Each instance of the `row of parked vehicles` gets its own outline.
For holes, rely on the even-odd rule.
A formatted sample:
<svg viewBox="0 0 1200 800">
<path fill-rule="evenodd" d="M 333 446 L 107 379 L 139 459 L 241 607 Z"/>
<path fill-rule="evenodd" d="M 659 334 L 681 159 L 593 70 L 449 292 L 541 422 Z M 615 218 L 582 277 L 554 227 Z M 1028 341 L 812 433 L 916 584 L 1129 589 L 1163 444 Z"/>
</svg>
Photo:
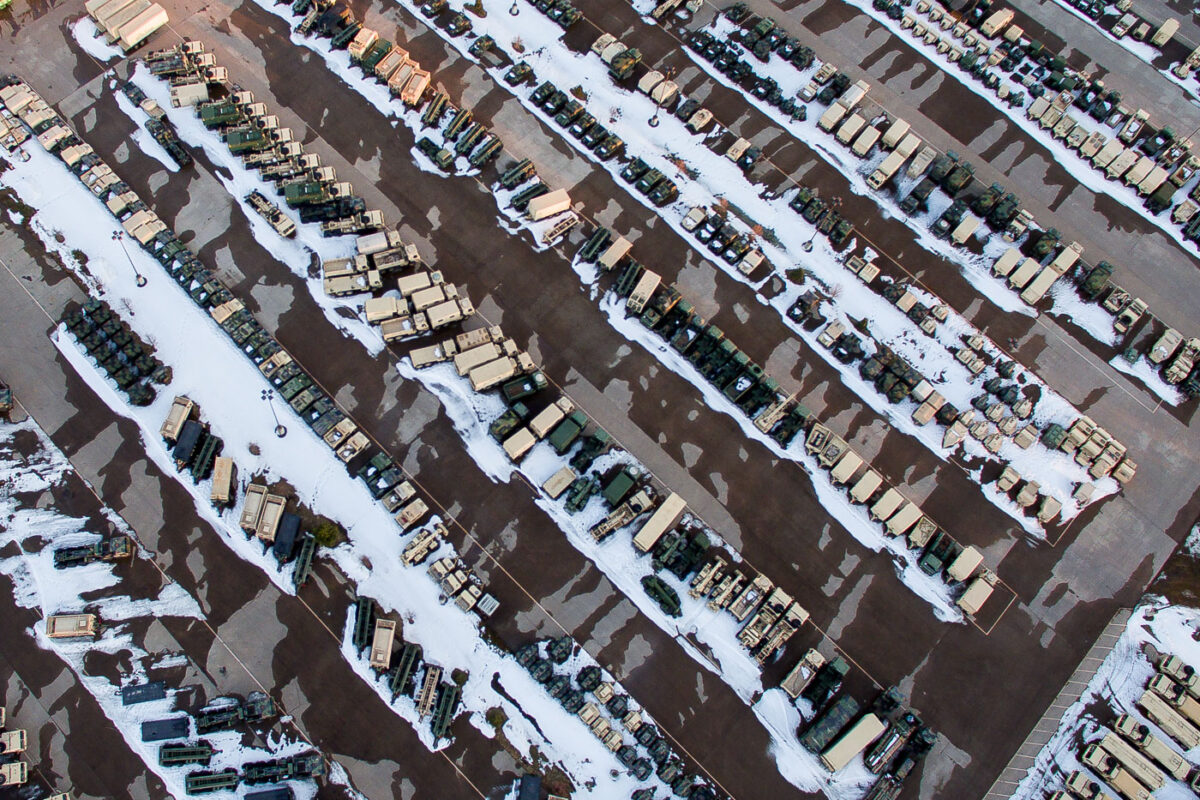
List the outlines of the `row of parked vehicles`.
<svg viewBox="0 0 1200 800">
<path fill-rule="evenodd" d="M 1078 769 L 1065 777 L 1065 788 L 1052 793 L 1049 800 L 1112 800 L 1105 790 L 1109 789 L 1124 800 L 1147 800 L 1174 780 L 1183 783 L 1194 792 L 1200 792 L 1200 767 L 1193 766 L 1184 755 L 1200 744 L 1200 681 L 1194 668 L 1173 654 L 1163 653 L 1156 660 L 1156 670 L 1135 705 L 1154 728 L 1132 713 L 1122 713 L 1097 732 L 1098 736 L 1082 746 L 1078 761 L 1100 780 Z"/>
<path fill-rule="evenodd" d="M 90 297 L 82 306 L 67 310 L 61 320 L 65 328 L 80 344 L 88 355 L 129 398 L 131 403 L 142 406 L 151 404 L 157 395 L 155 386 L 169 384 L 171 376 L 169 368 L 165 367 L 129 326 L 118 317 L 105 302 Z"/>
<path fill-rule="evenodd" d="M 151 74 L 169 83 L 174 104 L 194 106 L 197 116 L 205 127 L 218 133 L 232 154 L 239 156 L 246 167 L 253 169 L 282 196 L 289 208 L 297 209 L 302 222 L 321 222 L 323 235 L 330 236 L 375 230 L 383 226 L 382 214 L 376 210 L 366 211 L 362 198 L 353 195 L 349 183 L 338 182 L 333 167 L 322 166 L 318 155 L 304 153 L 301 143 L 295 141 L 291 129 L 280 125 L 280 120 L 249 92 L 231 87 L 225 70 L 215 66 L 215 61 L 199 42 L 188 41 L 177 47 L 148 54 L 145 59 Z M 277 207 L 258 192 L 252 192 L 246 201 L 282 236 L 294 236 L 294 225 Z M 136 86 L 126 90 L 134 98 L 145 95 Z M 194 87 L 181 100 L 179 91 L 185 87 Z M 222 97 L 210 100 L 214 88 Z"/>
<path fill-rule="evenodd" d="M 1123 178 L 1143 196 L 1151 213 L 1156 214 L 1175 205 L 1173 197 L 1195 173 L 1200 161 L 1189 153 L 1190 144 L 1166 126 L 1151 126 L 1148 112 L 1123 106 L 1121 93 L 1106 87 L 1103 80 L 1071 69 L 1064 57 L 1053 54 L 1043 43 L 1026 37 L 1023 28 L 1013 24 L 1014 12 L 1010 9 L 992 11 L 991 3 L 980 3 L 962 18 L 928 0 L 919 0 L 914 14 L 904 13 L 899 26 L 935 45 L 937 49 L 1013 105 L 1026 106 L 1020 87 L 1024 87 L 1031 99 L 1026 116 L 1114 180 Z M 1186 221 L 1194 215 L 1196 204 L 1185 201 L 1175 213 Z M 1169 39 L 1170 31 L 1164 29 L 1161 34 Z M 946 34 L 935 33 L 940 27 Z"/>
<path fill-rule="evenodd" d="M 430 724 L 435 741 L 447 735 L 448 729 L 461 700 L 461 688 L 469 676 L 465 671 L 454 670 L 451 682 L 443 680 L 445 672 L 442 666 L 423 660 L 423 649 L 416 643 L 403 641 L 398 621 L 378 616 L 374 602 L 369 598 L 359 596 L 355 602 L 355 620 L 352 642 L 359 655 L 369 648 L 368 660 L 372 669 L 385 677 L 393 701 L 402 695 L 414 699 L 418 718 L 431 717 Z M 399 637 L 401 644 L 397 660 L 394 647 Z"/>
<path fill-rule="evenodd" d="M 688 770 L 669 742 L 621 690 L 620 685 L 610 679 L 595 665 L 584 666 L 573 675 L 555 671 L 555 666 L 564 666 L 574 653 L 574 643 L 568 636 L 530 643 L 516 651 L 516 659 L 547 692 L 569 713 L 577 715 L 588 731 L 616 756 L 617 760 L 639 781 L 647 781 L 652 774 L 672 789 L 675 796 L 700 800 L 714 800 L 719 796 L 713 787 Z M 651 800 L 658 796 L 653 787 L 645 787 L 632 793 L 633 800 Z"/>
<path fill-rule="evenodd" d="M 1103 307 L 1114 315 L 1114 329 L 1121 334 L 1129 334 L 1149 311 L 1146 303 L 1109 282 L 1113 269 L 1106 261 L 1090 268 L 1080 260 L 1081 248 L 1077 243 L 1063 244 L 1056 229 L 1038 230 L 1030 213 L 1020 208 L 1018 197 L 998 183 L 975 192 L 974 166 L 951 151 L 938 155 L 927 147 L 914 160 L 909 170 L 910 178 L 928 171 L 901 201 L 901 210 L 908 214 L 926 211 L 929 195 L 939 187 L 955 200 L 931 226 L 934 233 L 961 245 L 976 232 L 982 222 L 1003 233 L 1005 241 L 1016 242 L 1029 234 L 1019 247 L 1010 248 L 997 261 L 993 270 L 1010 284 L 1024 302 L 1035 305 L 1043 299 L 1058 278 L 1066 275 L 1078 281 L 1082 295 L 1095 300 L 1104 292 Z M 831 129 L 860 103 L 868 88 L 861 82 L 851 87 L 845 74 L 838 73 L 824 79 L 828 94 L 820 99 L 835 98 L 821 120 L 823 128 Z M 920 143 L 916 139 L 908 149 L 898 147 L 868 181 L 876 189 L 893 176 Z M 1195 165 L 1184 161 L 1173 173 L 1156 164 L 1138 173 L 1177 187 L 1193 177 Z M 1172 354 L 1182 338 L 1170 328 L 1150 352 L 1156 365 Z M 882 141 L 885 147 L 909 136 L 907 123 L 897 119 L 883 128 Z M 816 193 L 802 186 L 792 200 L 793 208 L 811 208 Z M 1167 140 L 1149 138 L 1141 141 L 1138 152 L 1158 155 L 1167 145 Z M 1200 380 L 1186 381 L 1187 371 L 1174 370 L 1172 383 L 1182 381 L 1189 396 L 1200 388 Z M 1095 134 L 1087 142 L 1076 136 L 1088 154 L 1104 148 L 1103 136 Z M 1196 206 L 1190 199 L 1176 209 L 1190 217 Z M 861 114 L 852 135 L 865 136 L 870 130 L 858 135 L 863 124 Z M 1155 164 L 1144 154 L 1140 163 Z M 1169 347 L 1167 357 L 1159 353 Z M 842 137 L 848 145 L 851 137 Z"/>
</svg>

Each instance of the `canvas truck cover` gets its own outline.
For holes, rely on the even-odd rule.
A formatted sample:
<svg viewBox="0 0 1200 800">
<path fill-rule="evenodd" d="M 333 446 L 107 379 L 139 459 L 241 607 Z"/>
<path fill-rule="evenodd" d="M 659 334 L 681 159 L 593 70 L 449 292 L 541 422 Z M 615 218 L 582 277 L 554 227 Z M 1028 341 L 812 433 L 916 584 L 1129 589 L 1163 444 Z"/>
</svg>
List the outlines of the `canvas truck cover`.
<svg viewBox="0 0 1200 800">
<path fill-rule="evenodd" d="M 954 580 L 961 582 L 968 580 L 978 567 L 982 564 L 983 558 L 982 554 L 973 546 L 967 546 L 947 568 L 947 575 Z"/>
<path fill-rule="evenodd" d="M 850 492 L 851 500 L 857 503 L 865 503 L 882 484 L 882 478 L 879 473 L 872 469 L 868 469 L 855 483 Z"/>
<path fill-rule="evenodd" d="M 903 497 L 897 489 L 893 488 L 889 488 L 870 509 L 870 513 L 873 518 L 880 521 L 886 520 L 889 517 L 897 510 L 904 501 Z"/>
<path fill-rule="evenodd" d="M 888 534 L 893 535 L 903 535 L 922 515 L 920 507 L 910 501 L 906 501 L 901 508 L 888 518 L 885 526 Z"/>
</svg>

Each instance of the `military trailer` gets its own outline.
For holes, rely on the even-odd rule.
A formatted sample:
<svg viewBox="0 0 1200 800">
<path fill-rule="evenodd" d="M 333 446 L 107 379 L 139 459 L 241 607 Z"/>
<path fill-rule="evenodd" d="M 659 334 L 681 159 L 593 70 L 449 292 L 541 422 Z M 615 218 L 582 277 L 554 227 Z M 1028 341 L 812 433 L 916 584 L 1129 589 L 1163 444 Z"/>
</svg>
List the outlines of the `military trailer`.
<svg viewBox="0 0 1200 800">
<path fill-rule="evenodd" d="M 169 411 L 166 419 L 161 426 L 160 433 L 168 443 L 174 444 L 177 440 L 184 424 L 189 418 L 196 405 L 186 396 L 180 395 L 175 398 Z"/>
<path fill-rule="evenodd" d="M 255 531 L 257 538 L 269 544 L 274 542 L 276 534 L 287 502 L 285 497 L 268 493 L 263 500 L 262 509 Z"/>
<path fill-rule="evenodd" d="M 967 615 L 972 616 L 976 614 L 993 592 L 997 577 L 985 568 L 981 574 L 972 579 L 963 595 L 955 602 Z"/>
<path fill-rule="evenodd" d="M 247 488 L 242 513 L 240 517 L 240 527 L 248 533 L 252 533 L 257 529 L 259 521 L 262 515 L 263 506 L 268 493 L 266 487 L 261 485 L 252 483 Z"/>
<path fill-rule="evenodd" d="M 219 507 L 224 507 L 231 502 L 233 494 L 233 478 L 235 466 L 233 461 L 230 457 L 218 456 L 213 460 L 212 485 L 210 496 L 211 501 Z"/>
<path fill-rule="evenodd" d="M 46 618 L 46 633 L 49 638 L 72 638 L 95 637 L 99 629 L 98 618 L 92 614 L 65 614 L 51 615 Z"/>
<path fill-rule="evenodd" d="M 375 623 L 370 652 L 369 661 L 371 667 L 378 670 L 387 670 L 391 664 L 392 650 L 397 626 L 395 620 L 378 619 Z"/>
<path fill-rule="evenodd" d="M 843 695 L 811 723 L 800 739 L 801 745 L 810 752 L 817 753 L 824 751 L 839 733 L 859 711 L 861 705 L 850 695 Z"/>
<path fill-rule="evenodd" d="M 542 485 L 542 489 L 553 499 L 557 499 L 571 484 L 578 476 L 574 470 L 568 466 L 564 466 L 553 475 Z"/>
<path fill-rule="evenodd" d="M 794 700 L 798 698 L 802 692 L 816 676 L 817 672 L 825 665 L 826 659 L 817 649 L 809 649 L 785 677 L 781 684 L 781 688 Z"/>
</svg>

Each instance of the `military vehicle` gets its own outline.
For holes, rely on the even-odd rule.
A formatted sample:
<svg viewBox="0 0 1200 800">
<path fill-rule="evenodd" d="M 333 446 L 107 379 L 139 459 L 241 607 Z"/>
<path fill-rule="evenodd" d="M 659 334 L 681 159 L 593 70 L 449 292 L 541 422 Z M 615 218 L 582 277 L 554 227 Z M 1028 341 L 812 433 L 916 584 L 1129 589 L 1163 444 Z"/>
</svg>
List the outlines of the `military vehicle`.
<svg viewBox="0 0 1200 800">
<path fill-rule="evenodd" d="M 532 162 L 528 159 L 523 159 L 507 169 L 501 176 L 499 182 L 504 189 L 510 190 L 515 188 L 535 175 L 536 169 Z"/>
<path fill-rule="evenodd" d="M 878 774 L 884 770 L 921 724 L 920 720 L 914 713 L 906 712 L 894 721 L 886 733 L 866 752 L 864 763 L 872 773 Z"/>
<path fill-rule="evenodd" d="M 597 144 L 594 151 L 601 161 L 608 161 L 624 152 L 625 144 L 621 138 L 615 134 L 610 133 L 604 139 Z"/>
<path fill-rule="evenodd" d="M 1101 261 L 1088 272 L 1081 285 L 1080 291 L 1086 297 L 1094 300 L 1100 295 L 1108 284 L 1115 268 L 1108 261 Z"/>
<path fill-rule="evenodd" d="M 513 86 L 526 82 L 533 78 L 533 70 L 527 62 L 521 61 L 513 65 L 504 75 L 504 80 L 508 85 Z"/>
<path fill-rule="evenodd" d="M 928 173 L 928 177 L 936 184 L 941 185 L 950 173 L 958 163 L 959 157 L 954 151 L 949 151 L 936 157 L 930 166 Z"/>
<path fill-rule="evenodd" d="M 417 149 L 422 153 L 428 157 L 440 168 L 448 171 L 454 167 L 454 153 L 447 149 L 439 147 L 433 140 L 427 137 L 422 137 L 417 143 Z"/>
<path fill-rule="evenodd" d="M 182 742 L 165 744 L 160 747 L 158 761 L 161 766 L 175 766 L 193 764 L 208 765 L 215 750 L 208 742 L 201 740 L 193 744 Z"/>
<path fill-rule="evenodd" d="M 242 781 L 250 785 L 316 777 L 324 774 L 325 768 L 324 761 L 319 753 L 310 751 L 285 758 L 246 763 L 242 771 Z"/>
<path fill-rule="evenodd" d="M 972 213 L 985 218 L 994 208 L 1004 193 L 1004 187 L 998 183 L 994 183 L 972 200 L 970 206 Z"/>
<path fill-rule="evenodd" d="M 587 424 L 587 416 L 581 411 L 576 410 L 567 416 L 550 434 L 547 440 L 559 455 L 563 455 L 568 451 L 578 438 Z"/>
<path fill-rule="evenodd" d="M 544 182 L 540 181 L 524 189 L 513 196 L 510 201 L 510 205 L 515 211 L 524 212 L 528 208 L 530 201 L 545 194 L 549 193 L 550 189 Z"/>
<path fill-rule="evenodd" d="M 442 116 L 448 104 L 448 99 L 446 95 L 437 91 L 428 105 L 422 115 L 422 126 L 436 127 L 440 124 Z"/>
<path fill-rule="evenodd" d="M 947 236 L 963 219 L 967 213 L 967 203 L 963 200 L 959 199 L 954 201 L 940 217 L 931 227 L 936 236 L 943 237 Z"/>
<path fill-rule="evenodd" d="M 562 636 L 548 641 L 546 649 L 548 658 L 554 663 L 560 665 L 564 664 L 574 652 L 574 643 L 570 636 Z"/>
<path fill-rule="evenodd" d="M 583 437 L 582 443 L 570 460 L 571 468 L 578 472 L 582 472 L 590 468 L 595 459 L 605 452 L 611 444 L 611 436 L 604 430 L 598 428 L 591 434 Z"/>
<path fill-rule="evenodd" d="M 530 410 L 522 403 L 518 402 L 514 404 L 504 413 L 489 425 L 489 433 L 497 442 L 502 442 L 519 426 L 530 416 Z"/>
<path fill-rule="evenodd" d="M 661 610 L 669 616 L 676 617 L 681 616 L 681 603 L 675 590 L 655 575 L 649 575 L 643 577 L 641 582 L 644 590 L 659 606 Z"/>
<path fill-rule="evenodd" d="M 952 197 L 964 188 L 972 179 L 974 168 L 969 162 L 963 161 L 959 161 L 947 175 L 942 182 L 943 189 Z"/>
<path fill-rule="evenodd" d="M 630 48 L 621 52 L 614 56 L 609 64 L 609 71 L 611 76 L 614 80 L 621 81 L 630 76 L 637 65 L 641 63 L 642 55 L 638 49 L 634 48 Z"/>
<path fill-rule="evenodd" d="M 928 544 L 923 555 L 918 564 L 923 573 L 933 575 L 941 570 L 962 552 L 962 548 L 945 532 L 939 531 Z"/>
<path fill-rule="evenodd" d="M 858 712 L 860 708 L 859 703 L 850 695 L 843 695 L 825 711 L 816 717 L 800 737 L 800 744 L 811 753 L 819 753 L 827 748 L 834 739 Z"/>
<path fill-rule="evenodd" d="M 539 370 L 527 375 L 519 376 L 501 385 L 501 393 L 505 400 L 510 406 L 533 395 L 547 387 L 548 381 L 543 372 Z"/>
<path fill-rule="evenodd" d="M 237 770 L 232 768 L 216 772 L 199 771 L 190 773 L 185 777 L 185 791 L 189 794 L 203 794 L 218 791 L 231 790 L 236 788 L 241 781 Z"/>
<path fill-rule="evenodd" d="M 128 536 L 118 535 L 94 544 L 74 547 L 59 548 L 54 551 L 54 566 L 58 569 L 86 565 L 95 561 L 114 561 L 131 556 L 134 548 L 132 541 Z"/>
<path fill-rule="evenodd" d="M 185 149 L 172 128 L 167 123 L 151 118 L 144 123 L 147 130 L 151 135 L 167 152 L 176 163 L 182 168 L 190 166 L 192 162 L 192 157 Z"/>
<path fill-rule="evenodd" d="M 402 646 L 396 665 L 389 674 L 389 687 L 394 701 L 401 694 L 411 696 L 413 679 L 422 662 L 422 650 L 419 645 L 412 643 L 406 643 Z"/>
<path fill-rule="evenodd" d="M 352 638 L 356 651 L 361 652 L 369 642 L 374 621 L 374 603 L 369 597 L 358 597 L 355 602 L 355 626 Z"/>
<path fill-rule="evenodd" d="M 817 672 L 815 677 L 801 693 L 802 697 L 810 702 L 817 708 L 821 707 L 825 702 L 840 686 L 842 681 L 849 671 L 849 666 L 843 658 L 837 657 L 823 665 Z"/>
<path fill-rule="evenodd" d="M 471 31 L 473 27 L 472 23 L 466 15 L 460 12 L 454 12 L 447 23 L 446 28 L 447 32 L 452 36 L 458 36 Z"/>
<path fill-rule="evenodd" d="M 599 479 L 593 475 L 582 475 L 573 481 L 568 489 L 564 506 L 569 513 L 577 513 L 583 509 L 594 494 L 598 492 L 600 487 Z"/>
</svg>

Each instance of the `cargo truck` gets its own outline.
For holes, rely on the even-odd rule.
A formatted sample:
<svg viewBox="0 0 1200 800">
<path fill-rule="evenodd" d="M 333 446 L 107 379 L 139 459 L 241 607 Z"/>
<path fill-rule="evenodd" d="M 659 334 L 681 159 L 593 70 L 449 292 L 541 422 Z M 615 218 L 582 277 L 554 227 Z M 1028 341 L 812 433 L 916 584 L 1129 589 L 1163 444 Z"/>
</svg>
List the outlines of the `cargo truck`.
<svg viewBox="0 0 1200 800">
<path fill-rule="evenodd" d="M 1191 749 L 1200 745 L 1200 731 L 1153 690 L 1147 689 L 1139 699 L 1138 703 L 1149 719 L 1155 723 L 1167 734 L 1186 749 Z"/>
<path fill-rule="evenodd" d="M 565 189 L 557 189 L 530 200 L 527 209 L 527 214 L 531 221 L 539 221 L 569 210 L 571 206 L 571 201 Z"/>
<path fill-rule="evenodd" d="M 980 224 L 980 219 L 970 214 L 966 214 L 950 234 L 951 241 L 955 244 L 962 245 L 971 237 L 978 228 Z"/>
<path fill-rule="evenodd" d="M 832 131 L 845 116 L 848 110 L 842 105 L 835 103 L 826 110 L 818 120 L 818 127 L 822 130 L 828 132 Z"/>
<path fill-rule="evenodd" d="M 873 519 L 882 522 L 889 518 L 905 501 L 903 497 L 897 489 L 893 488 L 889 488 L 884 493 L 875 503 L 870 510 L 870 514 Z"/>
<path fill-rule="evenodd" d="M 1126 800 L 1150 800 L 1151 795 L 1149 791 L 1120 766 L 1119 762 L 1098 745 L 1093 744 L 1088 746 L 1084 751 L 1081 758 L 1081 762 L 1090 767 L 1112 788 Z"/>
<path fill-rule="evenodd" d="M 123 3 L 115 3 L 102 9 L 98 26 L 105 35 L 105 39 L 111 45 L 118 40 L 121 28 L 152 7 L 150 0 L 133 0 L 133 2 Z"/>
<path fill-rule="evenodd" d="M 538 439 L 527 427 L 520 427 L 503 442 L 503 448 L 508 456 L 514 463 L 519 462 L 528 451 L 537 443 Z"/>
<path fill-rule="evenodd" d="M 1156 766 L 1145 756 L 1140 753 L 1130 744 L 1113 732 L 1106 732 L 1099 744 L 1102 748 L 1119 762 L 1121 767 L 1152 792 L 1162 788 L 1167 780 L 1161 770 Z"/>
<path fill-rule="evenodd" d="M 1185 689 L 1169 677 L 1159 673 L 1151 679 L 1148 686 L 1153 691 L 1160 695 L 1169 705 L 1175 709 L 1194 726 L 1200 726 L 1200 701 L 1188 694 Z"/>
<path fill-rule="evenodd" d="M 154 4 L 120 28 L 117 42 L 125 53 L 129 53 L 140 45 L 168 21 L 168 14 L 161 6 Z"/>
<path fill-rule="evenodd" d="M 677 524 L 681 518 L 686 508 L 686 503 L 680 496 L 673 492 L 655 510 L 651 516 L 642 526 L 634 537 L 633 542 L 636 549 L 643 553 L 649 552 L 663 535 Z"/>
<path fill-rule="evenodd" d="M 875 171 L 868 177 L 867 181 L 869 186 L 874 189 L 879 189 L 891 179 L 903 164 L 907 157 L 898 151 L 894 151 L 889 154 Z"/>
<path fill-rule="evenodd" d="M 857 136 L 852 147 L 852 152 L 857 156 L 861 158 L 865 158 L 867 154 L 874 146 L 880 138 L 881 133 L 877 127 L 873 126 L 869 126 Z"/>
<path fill-rule="evenodd" d="M 974 573 L 978 567 L 982 564 L 983 556 L 974 546 L 967 546 L 950 564 L 947 568 L 946 573 L 949 579 L 959 582 L 966 582 Z"/>
<path fill-rule="evenodd" d="M 574 481 L 578 477 L 575 471 L 569 466 L 564 466 L 553 475 L 542 485 L 542 489 L 552 499 L 557 499 Z"/>
<path fill-rule="evenodd" d="M 881 141 L 881 145 L 885 148 L 890 150 L 896 148 L 909 134 L 911 125 L 902 119 L 898 119 L 891 123 L 883 134 Z M 908 152 L 911 154 L 912 150 Z"/>
<path fill-rule="evenodd" d="M 477 392 L 482 392 L 497 385 L 501 382 L 514 376 L 517 372 L 518 367 L 517 363 L 513 358 L 506 356 L 473 368 L 468 374 L 473 388 Z"/>
<path fill-rule="evenodd" d="M 863 459 L 851 449 L 847 448 L 839 459 L 834 465 L 831 471 L 831 480 L 836 485 L 840 485 L 847 482 L 863 463 Z"/>
<path fill-rule="evenodd" d="M 851 500 L 856 503 L 866 503 L 882 484 L 882 478 L 879 473 L 869 468 L 854 484 L 850 492 Z"/>
<path fill-rule="evenodd" d="M 1170 746 L 1151 732 L 1150 728 L 1128 714 L 1124 714 L 1117 719 L 1113 728 L 1131 742 L 1136 747 L 1160 765 L 1173 777 L 1179 780 L 1185 780 L 1191 770 L 1191 765 Z"/>
<path fill-rule="evenodd" d="M 821 753 L 820 760 L 823 766 L 832 772 L 837 772 L 843 768 L 884 732 L 886 726 L 875 714 L 869 713 L 861 718 L 831 746 Z"/>
</svg>

